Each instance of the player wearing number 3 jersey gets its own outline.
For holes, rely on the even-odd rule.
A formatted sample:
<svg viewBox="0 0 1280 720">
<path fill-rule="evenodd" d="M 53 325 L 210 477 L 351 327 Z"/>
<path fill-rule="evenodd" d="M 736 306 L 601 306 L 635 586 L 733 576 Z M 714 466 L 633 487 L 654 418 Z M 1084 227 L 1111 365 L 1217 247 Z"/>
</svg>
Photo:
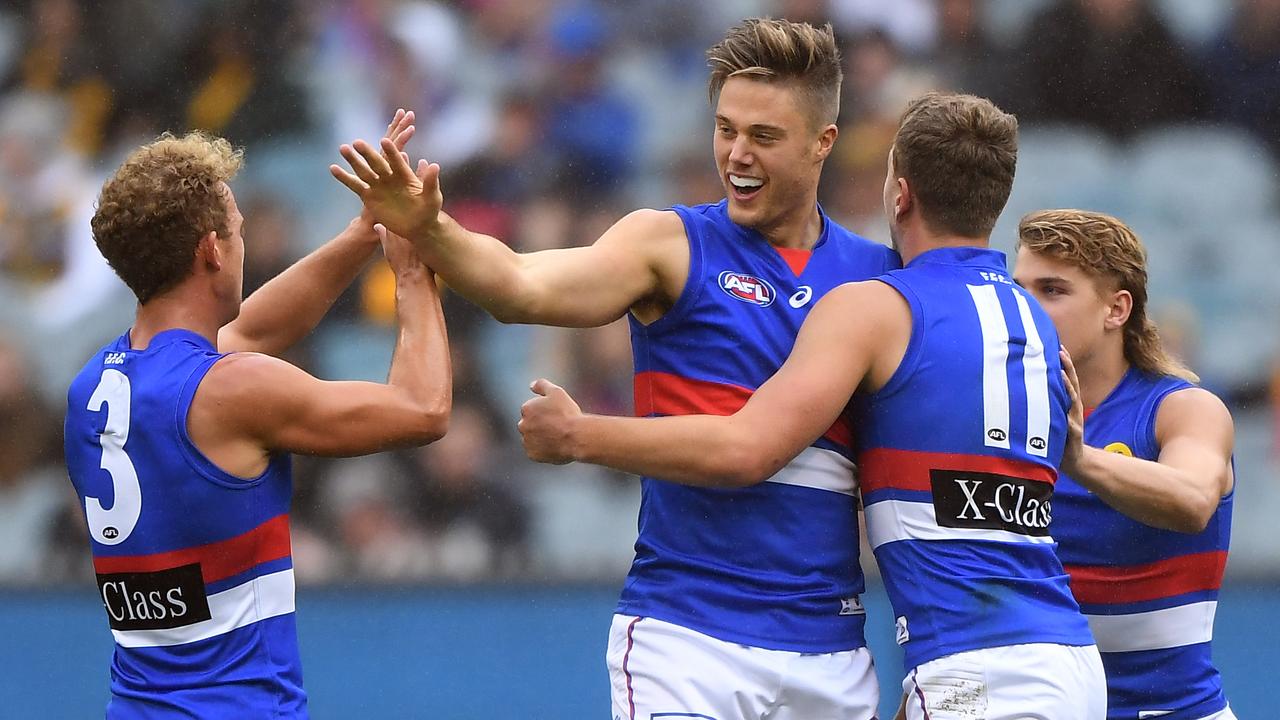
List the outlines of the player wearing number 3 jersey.
<svg viewBox="0 0 1280 720">
<path fill-rule="evenodd" d="M 852 413 L 868 533 L 891 600 L 906 661 L 906 715 L 909 719 L 1100 720 L 1105 714 L 1106 693 L 1102 665 L 1048 533 L 1053 489 L 1066 438 L 1069 397 L 1061 374 L 1055 328 L 1036 302 L 1010 280 L 1002 254 L 986 248 L 989 234 L 1010 193 L 1016 159 L 1016 121 L 985 100 L 971 96 L 930 94 L 914 102 L 904 114 L 890 154 L 884 199 L 892 236 L 906 266 L 875 281 L 847 284 L 830 291 L 809 314 L 786 364 L 734 415 L 633 419 L 583 415 L 564 391 L 540 380 L 543 396 L 526 403 L 523 432 L 529 455 L 543 461 L 586 460 L 635 472 L 707 484 L 753 485 L 768 477 L 825 433 L 853 397 Z"/>
<path fill-rule="evenodd" d="M 446 338 L 434 280 L 406 242 L 362 217 L 344 233 L 266 285 L 241 307 L 243 246 L 241 217 L 228 184 L 240 165 L 240 155 L 225 141 L 194 134 L 182 138 L 164 137 L 135 151 L 104 185 L 93 221 L 94 238 L 103 254 L 140 301 L 134 326 L 91 358 L 69 388 L 64 455 L 89 528 L 98 589 L 116 645 L 111 668 L 109 718 L 301 718 L 307 716 L 294 622 L 294 589 L 288 517 L 291 489 L 289 452 L 347 456 L 433 440 L 443 434 L 450 409 L 450 380 Z M 397 277 L 400 333 L 388 383 L 325 383 L 274 357 L 310 330 L 376 247 L 379 236 Z M 399 112 L 387 135 L 401 145 L 412 133 L 412 116 Z"/>
</svg>

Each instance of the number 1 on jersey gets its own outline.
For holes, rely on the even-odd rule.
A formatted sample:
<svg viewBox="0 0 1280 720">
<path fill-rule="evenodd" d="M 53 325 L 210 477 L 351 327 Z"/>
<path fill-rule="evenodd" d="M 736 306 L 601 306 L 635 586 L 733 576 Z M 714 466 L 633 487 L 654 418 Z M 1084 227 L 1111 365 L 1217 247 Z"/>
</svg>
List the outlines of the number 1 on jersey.
<svg viewBox="0 0 1280 720">
<path fill-rule="evenodd" d="M 1010 394 L 1008 364 L 1010 335 L 995 285 L 968 285 L 968 289 L 977 310 L 983 343 L 983 394 L 984 446 L 1010 449 Z M 1050 420 L 1048 369 L 1044 345 L 1034 321 L 1026 298 L 1020 293 L 1011 289 L 1018 308 L 1018 313 L 1026 336 L 1024 352 L 1021 359 L 1027 403 L 1026 453 L 1030 455 L 1047 458 Z"/>
<path fill-rule="evenodd" d="M 88 403 L 88 411 L 99 412 L 105 403 L 107 410 L 107 417 L 104 429 L 99 438 L 102 454 L 101 467 L 111 476 L 114 499 L 110 510 L 104 509 L 99 498 L 86 495 L 85 502 L 86 517 L 92 538 L 101 544 L 114 545 L 123 542 L 132 532 L 140 515 L 142 501 L 139 482 L 135 468 L 124 450 L 130 428 L 131 388 L 128 376 L 115 369 L 106 369 Z"/>
</svg>

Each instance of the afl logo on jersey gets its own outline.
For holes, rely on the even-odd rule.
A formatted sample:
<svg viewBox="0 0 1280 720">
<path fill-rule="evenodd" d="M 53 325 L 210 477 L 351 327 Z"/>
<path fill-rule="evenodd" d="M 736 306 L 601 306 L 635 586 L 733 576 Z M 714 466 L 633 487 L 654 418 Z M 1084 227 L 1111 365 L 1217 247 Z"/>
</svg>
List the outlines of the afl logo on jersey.
<svg viewBox="0 0 1280 720">
<path fill-rule="evenodd" d="M 763 307 L 767 307 L 774 302 L 776 295 L 774 288 L 764 280 L 752 275 L 730 271 L 724 271 L 719 276 L 719 286 L 730 296 L 742 301 Z"/>
</svg>

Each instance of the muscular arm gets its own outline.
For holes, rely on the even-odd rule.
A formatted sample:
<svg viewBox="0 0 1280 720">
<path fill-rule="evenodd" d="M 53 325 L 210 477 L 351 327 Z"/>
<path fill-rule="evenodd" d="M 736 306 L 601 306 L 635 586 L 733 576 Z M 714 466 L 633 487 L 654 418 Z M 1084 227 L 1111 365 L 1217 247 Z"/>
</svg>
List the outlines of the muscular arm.
<svg viewBox="0 0 1280 720">
<path fill-rule="evenodd" d="M 268 282 L 246 299 L 237 318 L 219 331 L 217 347 L 223 352 L 247 351 L 278 355 L 291 347 L 314 329 L 338 297 L 354 280 L 379 244 L 373 229 L 373 217 L 363 211 L 343 232 Z M 414 113 L 398 110 L 386 130 L 384 137 L 394 149 L 401 150 L 415 132 Z"/>
<path fill-rule="evenodd" d="M 569 327 L 592 327 L 606 324 L 623 316 L 631 307 L 650 301 L 665 308 L 680 295 L 688 270 L 688 246 L 682 222 L 673 211 L 638 210 L 620 219 L 591 246 L 518 253 L 496 238 L 468 231 L 443 212 L 431 231 L 415 238 L 415 246 L 424 260 L 458 293 L 479 305 L 503 323 L 532 323 Z"/>
<path fill-rule="evenodd" d="M 214 365 L 197 392 L 188 421 L 192 438 L 204 453 L 226 470 L 248 476 L 263 466 L 269 453 L 283 451 L 317 455 L 348 456 L 432 442 L 445 434 L 451 409 L 451 371 L 445 326 L 435 281 L 428 269 L 415 259 L 406 240 L 400 249 L 383 242 L 397 278 L 398 335 L 387 383 L 325 382 L 284 361 L 256 353 L 231 354 Z"/>
<path fill-rule="evenodd" d="M 577 460 L 690 485 L 731 487 L 752 485 L 768 479 L 831 426 L 859 386 L 878 387 L 893 373 L 905 350 L 910 331 L 910 311 L 897 293 L 881 283 L 869 282 L 841 286 L 822 299 L 807 317 L 788 360 L 771 379 L 758 389 L 743 408 L 731 416 L 692 415 L 657 418 L 627 418 L 579 414 L 563 390 L 546 384 L 549 395 L 526 402 L 520 426 L 528 453 L 536 460 L 555 462 Z"/>
<path fill-rule="evenodd" d="M 272 279 L 246 299 L 237 318 L 219 330 L 218 347 L 221 352 L 247 351 L 276 355 L 283 353 L 313 330 L 341 294 L 354 280 L 378 245 L 371 218 L 362 215 L 352 221 L 343 232 Z"/>
<path fill-rule="evenodd" d="M 519 254 L 497 239 L 467 230 L 441 211 L 443 197 L 439 182 L 440 166 L 420 161 L 416 172 L 385 138 L 380 150 L 360 141 L 340 149 L 352 172 L 331 165 L 331 174 L 360 197 L 367 210 L 393 231 L 413 240 L 422 259 L 463 296 L 484 308 L 501 321 L 580 327 L 604 325 L 635 309 L 642 319 L 657 318 L 680 294 L 688 274 L 688 246 L 682 222 L 673 212 L 642 210 L 627 215 L 590 246 Z"/>
<path fill-rule="evenodd" d="M 1196 388 L 1175 392 L 1164 399 L 1157 414 L 1156 437 L 1160 450 L 1158 459 L 1152 462 L 1085 446 L 1069 475 L 1116 510 L 1140 522 L 1156 527 L 1187 533 L 1196 533 L 1204 530 L 1222 498 L 1232 487 L 1231 459 L 1234 431 L 1230 414 L 1218 398 L 1205 390 Z"/>
</svg>

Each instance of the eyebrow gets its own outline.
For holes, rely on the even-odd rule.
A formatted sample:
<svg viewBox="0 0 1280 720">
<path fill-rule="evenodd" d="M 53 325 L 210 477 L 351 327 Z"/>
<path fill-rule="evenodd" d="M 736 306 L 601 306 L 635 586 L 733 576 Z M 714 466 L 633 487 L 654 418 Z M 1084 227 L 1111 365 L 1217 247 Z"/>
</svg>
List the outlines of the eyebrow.
<svg viewBox="0 0 1280 720">
<path fill-rule="evenodd" d="M 769 132 L 777 134 L 783 134 L 787 131 L 782 127 L 768 124 L 757 123 L 749 126 L 747 130 L 758 132 Z M 733 125 L 729 118 L 719 114 L 714 117 L 718 123 Z"/>
</svg>

